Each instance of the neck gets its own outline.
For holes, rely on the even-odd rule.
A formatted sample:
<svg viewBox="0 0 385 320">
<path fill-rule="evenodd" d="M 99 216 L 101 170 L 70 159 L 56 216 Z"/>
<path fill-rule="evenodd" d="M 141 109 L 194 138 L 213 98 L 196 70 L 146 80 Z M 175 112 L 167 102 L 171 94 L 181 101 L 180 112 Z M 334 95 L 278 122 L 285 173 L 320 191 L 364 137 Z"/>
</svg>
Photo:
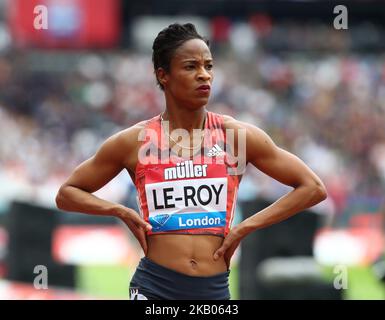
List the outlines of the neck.
<svg viewBox="0 0 385 320">
<path fill-rule="evenodd" d="M 203 127 L 207 111 L 206 110 L 205 105 L 196 110 L 191 110 L 179 108 L 170 108 L 168 105 L 162 115 L 164 121 L 169 121 L 170 131 L 177 129 L 184 129 L 191 133 L 192 133 L 193 129 L 202 129 Z"/>
</svg>

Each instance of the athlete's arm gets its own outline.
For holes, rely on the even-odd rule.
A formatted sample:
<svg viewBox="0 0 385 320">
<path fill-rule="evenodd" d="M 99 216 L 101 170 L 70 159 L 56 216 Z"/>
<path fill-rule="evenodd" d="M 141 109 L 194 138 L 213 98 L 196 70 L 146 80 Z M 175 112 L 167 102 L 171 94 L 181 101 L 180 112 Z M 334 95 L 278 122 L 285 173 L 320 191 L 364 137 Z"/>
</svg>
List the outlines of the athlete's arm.
<svg viewBox="0 0 385 320">
<path fill-rule="evenodd" d="M 77 167 L 64 184 L 60 188 L 56 197 L 56 203 L 58 208 L 63 210 L 90 214 L 115 216 L 123 220 L 134 234 L 146 252 L 146 246 L 144 233 L 144 229 L 152 227 L 144 221 L 135 210 L 126 207 L 120 204 L 114 203 L 100 198 L 92 194 L 94 192 L 100 189 L 116 176 L 124 167 L 124 161 L 129 151 L 135 149 L 132 144 L 137 140 L 135 134 L 137 130 L 131 128 L 114 135 L 105 141 L 94 156 L 85 161 Z"/>
<path fill-rule="evenodd" d="M 73 211 L 91 214 L 120 216 L 122 208 L 118 205 L 92 195 L 92 193 L 100 189 L 117 175 L 123 169 L 122 140 L 121 134 L 116 134 L 105 141 L 94 156 L 80 164 L 73 172 L 67 180 L 60 188 L 56 198 L 58 208 L 68 211 Z"/>
<path fill-rule="evenodd" d="M 326 199 L 327 195 L 325 187 L 320 179 L 304 162 L 294 155 L 278 147 L 266 133 L 260 129 L 252 125 L 236 121 L 233 127 L 246 128 L 246 157 L 247 161 L 266 174 L 278 181 L 293 188 L 294 189 L 279 199 L 273 204 L 243 221 L 233 229 L 226 238 L 221 247 L 214 256 L 216 258 L 222 255 L 226 252 L 225 257 L 232 254 L 242 238 L 255 230 L 266 227 L 286 219 L 303 210 L 312 206 Z"/>
<path fill-rule="evenodd" d="M 325 186 L 317 175 L 301 160 L 295 155 L 276 146 L 270 137 L 260 129 L 253 126 L 248 126 L 248 147 L 249 153 L 247 157 L 249 162 L 266 174 L 278 181 L 286 185 L 293 187 L 293 190 L 281 198 L 272 205 L 251 217 L 246 221 L 249 227 L 253 230 L 268 226 L 288 218 L 296 213 L 313 206 L 326 199 L 327 195 Z"/>
</svg>

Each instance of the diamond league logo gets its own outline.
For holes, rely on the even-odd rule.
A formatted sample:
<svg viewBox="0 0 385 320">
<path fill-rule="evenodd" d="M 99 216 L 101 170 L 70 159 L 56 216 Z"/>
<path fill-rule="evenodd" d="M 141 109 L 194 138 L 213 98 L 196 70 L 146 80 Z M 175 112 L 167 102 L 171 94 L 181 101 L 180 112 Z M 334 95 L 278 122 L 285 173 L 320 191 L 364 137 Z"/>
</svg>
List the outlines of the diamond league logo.
<svg viewBox="0 0 385 320">
<path fill-rule="evenodd" d="M 171 215 L 169 214 L 160 214 L 158 215 L 154 217 L 153 216 L 153 220 L 159 224 L 161 226 L 165 225 L 166 222 L 170 219 Z"/>
</svg>

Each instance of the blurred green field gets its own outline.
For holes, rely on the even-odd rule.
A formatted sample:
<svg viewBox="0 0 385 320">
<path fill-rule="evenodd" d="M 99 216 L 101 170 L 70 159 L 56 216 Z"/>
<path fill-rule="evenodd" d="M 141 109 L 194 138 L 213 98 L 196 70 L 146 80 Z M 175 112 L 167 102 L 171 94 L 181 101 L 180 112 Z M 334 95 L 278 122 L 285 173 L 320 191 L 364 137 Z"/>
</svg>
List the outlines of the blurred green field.
<svg viewBox="0 0 385 320">
<path fill-rule="evenodd" d="M 380 282 L 375 276 L 372 271 L 370 267 L 362 266 L 355 266 L 347 268 L 348 276 L 348 288 L 345 290 L 343 290 L 343 298 L 346 300 L 385 300 L 385 283 Z M 335 276 L 333 272 L 333 267 L 325 267 L 324 270 L 326 278 L 327 276 L 332 282 Z"/>
</svg>

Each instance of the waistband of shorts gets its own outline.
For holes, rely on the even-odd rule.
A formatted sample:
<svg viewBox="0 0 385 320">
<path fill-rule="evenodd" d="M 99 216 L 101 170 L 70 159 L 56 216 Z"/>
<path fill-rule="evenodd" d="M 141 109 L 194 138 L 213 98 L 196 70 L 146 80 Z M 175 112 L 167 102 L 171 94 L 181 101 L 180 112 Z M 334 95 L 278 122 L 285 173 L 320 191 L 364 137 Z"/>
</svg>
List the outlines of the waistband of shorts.
<svg viewBox="0 0 385 320">
<path fill-rule="evenodd" d="M 230 270 L 210 276 L 194 276 L 185 274 L 168 268 L 160 265 L 153 261 L 147 257 L 143 257 L 140 262 L 138 268 L 143 268 L 149 270 L 155 273 L 160 273 L 164 275 L 168 276 L 173 279 L 202 282 L 203 283 L 220 281 L 220 280 L 228 278 L 229 274 L 230 274 Z"/>
</svg>

